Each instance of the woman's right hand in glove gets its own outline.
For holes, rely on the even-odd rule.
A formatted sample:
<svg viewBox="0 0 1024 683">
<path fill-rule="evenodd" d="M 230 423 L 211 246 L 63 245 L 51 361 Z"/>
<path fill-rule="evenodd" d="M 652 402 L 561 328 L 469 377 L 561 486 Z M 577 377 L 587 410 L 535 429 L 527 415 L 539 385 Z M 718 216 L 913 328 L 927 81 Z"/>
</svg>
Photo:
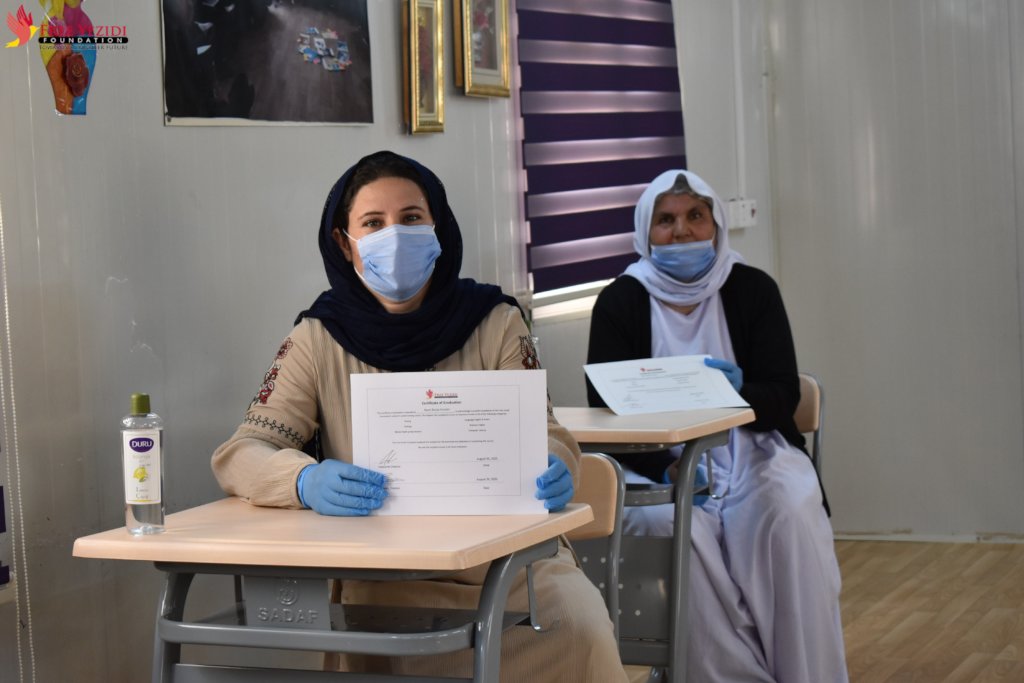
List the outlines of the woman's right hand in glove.
<svg viewBox="0 0 1024 683">
<path fill-rule="evenodd" d="M 374 510 L 380 508 L 388 494 L 386 488 L 386 477 L 378 472 L 336 460 L 327 460 L 306 467 L 300 472 L 297 482 L 297 488 L 300 500 L 303 505 L 323 515 L 346 516 L 367 516 Z"/>
</svg>

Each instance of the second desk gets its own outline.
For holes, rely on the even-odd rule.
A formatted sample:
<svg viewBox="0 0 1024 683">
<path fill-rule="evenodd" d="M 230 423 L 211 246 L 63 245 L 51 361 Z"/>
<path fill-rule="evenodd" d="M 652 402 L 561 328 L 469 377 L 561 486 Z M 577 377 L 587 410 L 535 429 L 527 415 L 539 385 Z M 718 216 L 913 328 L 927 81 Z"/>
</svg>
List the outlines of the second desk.
<svg viewBox="0 0 1024 683">
<path fill-rule="evenodd" d="M 626 493 L 625 506 L 675 502 L 674 535 L 670 540 L 653 537 L 623 537 L 623 555 L 636 553 L 640 573 L 632 575 L 624 562 L 621 584 L 632 581 L 638 584 L 633 594 L 642 596 L 645 606 L 659 601 L 668 582 L 667 633 L 663 635 L 654 617 L 644 610 L 633 608 L 627 594 L 620 597 L 620 652 L 624 663 L 666 667 L 669 681 L 685 681 L 687 646 L 687 596 L 694 479 L 700 455 L 713 447 L 728 444 L 730 429 L 752 422 L 756 418 L 751 408 L 729 408 L 663 412 L 637 415 L 617 415 L 607 408 L 555 407 L 555 418 L 572 433 L 584 451 L 615 454 L 653 452 L 684 444 L 676 485 L 629 486 Z M 660 562 L 653 560 L 655 555 L 665 558 Z M 668 576 L 659 569 L 667 565 Z"/>
</svg>

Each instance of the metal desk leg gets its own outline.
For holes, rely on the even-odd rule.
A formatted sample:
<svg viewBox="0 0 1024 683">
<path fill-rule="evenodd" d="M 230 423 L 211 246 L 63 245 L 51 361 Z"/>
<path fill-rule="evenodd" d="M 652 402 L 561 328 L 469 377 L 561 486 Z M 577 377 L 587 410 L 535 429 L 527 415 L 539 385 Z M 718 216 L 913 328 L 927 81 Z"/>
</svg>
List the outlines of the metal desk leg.
<svg viewBox="0 0 1024 683">
<path fill-rule="evenodd" d="M 557 554 L 558 550 L 558 540 L 554 538 L 531 547 L 496 560 L 491 563 L 485 579 L 479 603 L 475 638 L 474 683 L 496 683 L 499 679 L 499 670 L 501 649 L 502 621 L 509 591 L 519 571 L 534 561 Z"/>
<path fill-rule="evenodd" d="M 189 587 L 194 577 L 193 573 L 168 572 L 159 602 L 156 628 L 154 634 L 153 683 L 169 683 L 172 679 L 172 672 L 175 664 L 180 663 L 181 651 L 181 643 L 165 643 L 160 634 L 159 623 L 160 617 L 168 617 L 182 622 L 185 603 Z"/>
<path fill-rule="evenodd" d="M 676 493 L 673 544 L 673 578 L 671 586 L 671 602 L 669 632 L 669 659 L 670 665 L 667 682 L 685 683 L 688 648 L 688 607 L 689 567 L 693 495 L 696 470 L 701 454 L 716 446 L 728 444 L 729 431 L 704 436 L 686 443 L 681 458 Z M 708 468 L 712 464 L 709 457 Z"/>
<path fill-rule="evenodd" d="M 558 538 L 551 538 L 492 561 L 486 576 L 474 618 L 471 639 L 468 619 L 460 627 L 434 633 L 381 633 L 251 627 L 242 624 L 200 623 L 182 623 L 187 593 L 195 573 L 236 574 L 242 568 L 229 565 L 212 565 L 207 572 L 201 565 L 196 572 L 190 571 L 198 565 L 156 565 L 167 573 L 158 611 L 154 650 L 152 683 L 171 683 L 176 670 L 181 672 L 181 642 L 244 647 L 279 647 L 283 649 L 334 652 L 356 652 L 394 656 L 451 652 L 453 642 L 457 649 L 472 646 L 474 650 L 474 683 L 498 683 L 499 677 L 501 642 L 508 594 L 520 571 L 533 562 L 558 554 Z M 399 680 L 394 677 L 379 677 L 373 674 L 306 672 L 301 680 L 333 680 L 372 681 Z M 291 572 L 304 578 L 322 578 L 353 573 L 345 571 L 302 568 L 263 568 L 263 573 L 275 576 Z M 218 676 L 232 675 L 233 667 L 221 667 L 217 673 L 209 673 L 203 665 L 184 665 L 193 674 L 188 680 L 227 680 Z M 420 580 L 423 573 L 434 577 L 438 572 L 399 572 L 405 580 Z M 415 676 L 403 680 L 437 683 L 444 679 Z M 355 575 L 381 579 L 374 570 L 355 570 Z M 451 638 L 465 638 L 464 644 Z M 395 578 L 396 572 L 383 572 Z"/>
</svg>

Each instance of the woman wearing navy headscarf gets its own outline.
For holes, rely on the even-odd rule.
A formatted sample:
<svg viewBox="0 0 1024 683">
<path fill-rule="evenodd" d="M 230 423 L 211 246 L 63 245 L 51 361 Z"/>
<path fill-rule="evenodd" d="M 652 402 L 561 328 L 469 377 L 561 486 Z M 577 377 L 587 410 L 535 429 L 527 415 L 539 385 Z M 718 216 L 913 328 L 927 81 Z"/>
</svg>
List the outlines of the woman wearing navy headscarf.
<svg viewBox="0 0 1024 683">
<path fill-rule="evenodd" d="M 847 679 L 839 604 L 840 577 L 822 491 L 792 416 L 799 399 L 797 364 L 791 331 L 778 287 L 769 275 L 743 263 L 742 257 L 729 247 L 723 204 L 711 186 L 691 171 L 675 170 L 662 173 L 644 190 L 636 206 L 633 244 L 639 258 L 600 293 L 592 311 L 588 363 L 685 355 L 710 355 L 704 363 L 720 370 L 756 413 L 754 423 L 731 430 L 729 444 L 712 449 L 696 476 L 707 483 L 707 467 L 712 467 L 713 495 L 700 497 L 693 511 L 689 601 L 690 625 L 688 680 L 697 683 L 845 683 Z M 678 451 L 623 457 L 628 482 L 675 481 Z M 623 532 L 639 535 L 672 535 L 672 506 L 627 508 Z M 587 384 L 590 405 L 605 405 L 595 389 Z"/>
<path fill-rule="evenodd" d="M 365 516 L 380 507 L 387 494 L 384 475 L 352 464 L 350 375 L 391 371 L 534 369 L 539 367 L 535 347 L 517 304 L 497 287 L 459 278 L 462 255 L 461 235 L 440 179 L 416 161 L 385 151 L 364 157 L 337 181 L 326 200 L 319 232 L 319 243 L 330 287 L 300 317 L 278 351 L 238 430 L 212 455 L 213 472 L 224 491 L 257 505 L 292 508 L 308 507 L 324 515 Z M 502 637 L 501 681 L 626 681 L 608 615 L 599 593 L 577 566 L 570 550 L 563 546 L 555 557 L 534 563 L 534 584 L 542 623 L 554 625 L 540 634 L 527 627 L 510 628 Z M 345 581 L 342 601 L 475 609 L 487 566 L 480 566 L 439 581 L 388 583 Z M 549 510 L 560 510 L 572 497 L 581 459 L 578 445 L 548 410 L 549 467 L 538 478 L 537 495 Z M 471 651 L 448 655 L 393 658 L 347 657 L 346 668 L 443 676 L 472 676 Z M 527 611 L 527 586 L 522 575 L 510 591 L 508 609 Z M 317 434 L 322 462 L 303 451 Z"/>
</svg>

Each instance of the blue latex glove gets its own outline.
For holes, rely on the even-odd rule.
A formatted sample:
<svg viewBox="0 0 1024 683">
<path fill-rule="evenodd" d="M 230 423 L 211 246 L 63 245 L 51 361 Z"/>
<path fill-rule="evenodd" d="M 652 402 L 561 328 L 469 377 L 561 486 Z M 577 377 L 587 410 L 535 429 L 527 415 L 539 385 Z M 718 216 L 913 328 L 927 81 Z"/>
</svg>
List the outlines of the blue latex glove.
<svg viewBox="0 0 1024 683">
<path fill-rule="evenodd" d="M 552 454 L 548 454 L 548 462 L 549 466 L 536 480 L 537 487 L 536 498 L 544 501 L 545 508 L 553 512 L 561 511 L 574 496 L 574 487 L 571 474 L 563 461 Z"/>
<path fill-rule="evenodd" d="M 311 508 L 321 515 L 348 516 L 367 516 L 374 510 L 380 508 L 388 494 L 384 487 L 386 483 L 386 477 L 380 473 L 336 460 L 330 459 L 315 465 L 308 466 L 301 471 L 297 481 L 297 487 L 300 500 L 305 507 Z"/>
<path fill-rule="evenodd" d="M 708 487 L 708 480 L 706 466 L 702 463 L 697 466 L 695 473 L 694 491 L 699 491 Z M 677 478 L 679 466 L 679 460 L 677 460 L 666 469 L 663 475 L 663 483 L 668 484 L 674 484 Z M 708 499 L 709 495 L 693 495 L 693 504 L 697 506 L 702 506 Z"/>
<path fill-rule="evenodd" d="M 707 470 L 705 464 L 701 463 L 697 468 L 695 474 L 694 490 L 697 491 L 704 489 L 708 486 Z M 693 495 L 693 504 L 697 506 L 702 506 L 708 500 L 709 496 L 707 495 Z"/>
<path fill-rule="evenodd" d="M 704 358 L 704 362 L 706 366 L 719 369 L 725 374 L 729 382 L 738 393 L 743 385 L 743 372 L 738 366 L 726 360 L 713 358 Z"/>
</svg>

